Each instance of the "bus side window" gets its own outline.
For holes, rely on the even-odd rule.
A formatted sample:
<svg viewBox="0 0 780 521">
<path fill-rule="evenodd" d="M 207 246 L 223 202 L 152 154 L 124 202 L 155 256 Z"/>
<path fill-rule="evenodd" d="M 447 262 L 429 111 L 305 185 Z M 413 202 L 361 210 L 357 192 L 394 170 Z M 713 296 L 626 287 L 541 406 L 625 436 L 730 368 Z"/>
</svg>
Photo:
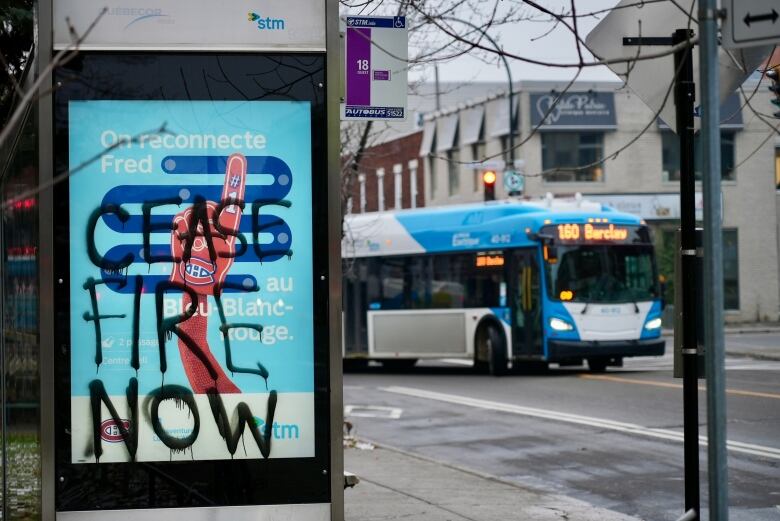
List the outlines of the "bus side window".
<svg viewBox="0 0 780 521">
<path fill-rule="evenodd" d="M 404 296 L 405 280 L 404 274 L 403 259 L 397 258 L 383 258 L 380 271 L 381 275 L 381 309 L 403 309 L 405 300 Z"/>
</svg>

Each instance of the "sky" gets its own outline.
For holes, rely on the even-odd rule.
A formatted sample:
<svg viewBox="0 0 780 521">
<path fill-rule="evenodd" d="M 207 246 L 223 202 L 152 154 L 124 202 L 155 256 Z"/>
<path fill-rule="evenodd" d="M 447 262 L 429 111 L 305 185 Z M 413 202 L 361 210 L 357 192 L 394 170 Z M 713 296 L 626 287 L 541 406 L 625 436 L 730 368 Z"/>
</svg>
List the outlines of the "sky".
<svg viewBox="0 0 780 521">
<path fill-rule="evenodd" d="M 513 25 L 490 29 L 489 34 L 508 52 L 535 59 L 561 63 L 577 62 L 578 57 L 573 34 L 566 28 L 561 26 L 542 38 L 533 41 L 551 28 L 552 24 L 548 22 L 525 21 Z M 487 64 L 467 54 L 451 61 L 439 64 L 439 81 L 507 81 L 507 75 L 502 63 Z M 509 63 L 514 81 L 527 80 L 563 80 L 570 79 L 575 70 L 539 66 L 509 59 Z M 619 0 L 575 0 L 578 13 L 584 13 L 613 7 Z M 594 81 L 603 80 L 619 80 L 607 67 L 591 67 L 585 69 L 579 78 L 583 80 Z M 598 23 L 603 14 L 598 17 L 584 17 L 579 19 L 578 28 L 583 39 Z M 433 81 L 434 76 L 434 66 L 427 66 L 420 69 L 410 71 L 410 81 L 422 80 Z M 570 5 L 569 0 L 539 0 L 539 3 L 552 10 L 560 11 Z"/>
</svg>

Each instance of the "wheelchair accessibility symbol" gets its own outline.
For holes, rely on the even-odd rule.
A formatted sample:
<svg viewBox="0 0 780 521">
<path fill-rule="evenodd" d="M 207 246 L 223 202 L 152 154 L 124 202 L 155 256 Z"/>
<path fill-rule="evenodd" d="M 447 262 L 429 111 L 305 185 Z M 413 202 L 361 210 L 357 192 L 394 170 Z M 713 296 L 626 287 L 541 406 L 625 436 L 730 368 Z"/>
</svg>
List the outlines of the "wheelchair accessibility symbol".
<svg viewBox="0 0 780 521">
<path fill-rule="evenodd" d="M 398 17 L 394 17 L 393 27 L 397 28 L 405 28 L 405 17 L 403 16 L 396 16 Z"/>
</svg>

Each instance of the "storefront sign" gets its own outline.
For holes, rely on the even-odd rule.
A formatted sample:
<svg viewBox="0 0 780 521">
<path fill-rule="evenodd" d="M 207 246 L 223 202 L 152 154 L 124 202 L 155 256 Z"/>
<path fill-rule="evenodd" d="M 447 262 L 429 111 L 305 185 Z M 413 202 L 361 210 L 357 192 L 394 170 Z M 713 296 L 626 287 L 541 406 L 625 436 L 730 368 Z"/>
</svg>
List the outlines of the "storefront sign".
<svg viewBox="0 0 780 521">
<path fill-rule="evenodd" d="M 551 92 L 547 93 L 530 93 L 531 123 L 534 128 L 538 126 L 540 130 L 561 130 L 616 129 L 616 121 L 614 97 L 613 92 L 569 92 L 564 94 Z"/>
<path fill-rule="evenodd" d="M 347 16 L 345 35 L 345 102 L 341 108 L 343 120 L 390 120 L 406 118 L 407 93 L 407 82 L 408 34 L 405 16 L 389 17 L 369 17 Z"/>
<path fill-rule="evenodd" d="M 175 461 L 313 457 L 315 449 L 311 159 L 311 113 L 309 101 L 73 101 L 69 103 L 70 168 L 87 165 L 70 179 L 71 425 L 72 463 Z"/>
<path fill-rule="evenodd" d="M 103 49 L 187 49 L 277 51 L 325 51 L 325 1 L 289 0 L 282 2 L 263 2 L 256 4 L 234 0 L 215 2 L 208 0 L 159 0 L 146 4 L 124 0 L 108 0 L 101 2 L 90 0 L 58 0 L 54 2 L 54 48 L 64 48 L 74 44 L 71 23 L 78 35 L 85 35 L 90 25 L 94 25 L 79 46 L 82 50 Z"/>
<path fill-rule="evenodd" d="M 647 220 L 680 220 L 680 195 L 673 193 L 657 193 L 655 194 L 621 195 L 605 194 L 591 194 L 585 196 L 588 201 L 600 203 L 611 207 L 619 211 L 632 214 Z M 696 219 L 701 219 L 703 215 L 703 198 L 701 192 L 696 192 L 695 197 Z"/>
</svg>

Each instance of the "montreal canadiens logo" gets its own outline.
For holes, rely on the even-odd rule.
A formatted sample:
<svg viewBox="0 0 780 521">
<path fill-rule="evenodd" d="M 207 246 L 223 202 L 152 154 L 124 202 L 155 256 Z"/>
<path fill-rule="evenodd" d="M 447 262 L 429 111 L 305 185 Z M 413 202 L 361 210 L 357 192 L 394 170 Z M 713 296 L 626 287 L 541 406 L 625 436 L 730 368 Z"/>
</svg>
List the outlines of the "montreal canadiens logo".
<svg viewBox="0 0 780 521">
<path fill-rule="evenodd" d="M 124 441 L 119 427 L 113 419 L 109 419 L 102 422 L 100 426 L 100 431 L 101 439 L 110 443 L 116 443 Z M 122 418 L 121 423 L 124 428 L 129 431 L 131 424 L 129 420 L 123 419 Z"/>
<path fill-rule="evenodd" d="M 208 261 L 193 257 L 186 263 L 180 263 L 179 268 L 181 276 L 189 283 L 196 285 L 205 285 L 214 283 L 214 275 L 216 268 L 214 264 Z"/>
</svg>

